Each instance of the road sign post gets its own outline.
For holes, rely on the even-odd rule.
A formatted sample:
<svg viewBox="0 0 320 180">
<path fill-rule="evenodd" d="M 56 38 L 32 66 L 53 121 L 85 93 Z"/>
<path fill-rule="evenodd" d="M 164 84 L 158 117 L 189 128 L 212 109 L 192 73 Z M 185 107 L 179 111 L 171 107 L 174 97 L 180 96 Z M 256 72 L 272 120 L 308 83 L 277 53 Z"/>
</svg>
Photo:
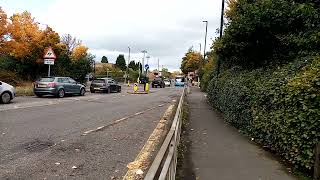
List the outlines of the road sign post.
<svg viewBox="0 0 320 180">
<path fill-rule="evenodd" d="M 145 74 L 146 76 L 149 69 L 149 65 L 147 63 L 145 66 L 145 70 L 146 72 Z"/>
<path fill-rule="evenodd" d="M 44 59 L 44 64 L 47 64 L 48 66 L 48 77 L 50 77 L 51 65 L 54 65 L 54 62 L 56 58 L 56 56 L 52 48 L 50 46 L 46 51 L 43 57 Z"/>
</svg>

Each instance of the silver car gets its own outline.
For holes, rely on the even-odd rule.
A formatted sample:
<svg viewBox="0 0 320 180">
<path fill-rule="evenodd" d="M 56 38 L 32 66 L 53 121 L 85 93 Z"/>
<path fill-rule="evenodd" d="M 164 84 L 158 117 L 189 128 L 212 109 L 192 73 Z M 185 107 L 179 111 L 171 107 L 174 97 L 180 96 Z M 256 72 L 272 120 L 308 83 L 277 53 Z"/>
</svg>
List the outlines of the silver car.
<svg viewBox="0 0 320 180">
<path fill-rule="evenodd" d="M 4 82 L 0 81 L 0 103 L 2 103 L 6 104 L 10 102 L 11 100 L 15 98 L 16 91 L 14 87 Z"/>
</svg>

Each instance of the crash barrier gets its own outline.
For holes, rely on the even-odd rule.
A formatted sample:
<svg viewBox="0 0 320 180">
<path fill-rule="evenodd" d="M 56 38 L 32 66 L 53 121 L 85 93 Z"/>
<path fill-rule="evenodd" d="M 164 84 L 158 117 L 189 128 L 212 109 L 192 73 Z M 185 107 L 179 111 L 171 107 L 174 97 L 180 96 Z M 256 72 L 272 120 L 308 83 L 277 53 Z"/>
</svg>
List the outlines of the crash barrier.
<svg viewBox="0 0 320 180">
<path fill-rule="evenodd" d="M 177 162 L 177 158 L 178 154 L 177 149 L 179 144 L 181 131 L 182 120 L 183 106 L 186 94 L 186 87 L 185 87 L 181 96 L 173 122 L 169 132 L 168 133 L 162 145 L 146 175 L 144 179 L 147 180 L 175 180 Z"/>
</svg>

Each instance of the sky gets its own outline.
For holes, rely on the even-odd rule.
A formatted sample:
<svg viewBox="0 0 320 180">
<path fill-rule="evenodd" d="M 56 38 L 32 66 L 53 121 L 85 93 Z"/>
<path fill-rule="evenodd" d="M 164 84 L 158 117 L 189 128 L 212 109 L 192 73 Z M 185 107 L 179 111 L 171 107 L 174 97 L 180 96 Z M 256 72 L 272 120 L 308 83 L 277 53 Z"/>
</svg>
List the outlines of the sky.
<svg viewBox="0 0 320 180">
<path fill-rule="evenodd" d="M 203 55 L 205 32 L 205 25 L 204 20 L 208 20 L 207 52 L 212 44 L 212 40 L 217 36 L 217 29 L 220 23 L 221 0 L 0 0 L 0 5 L 8 16 L 25 11 L 29 11 L 35 19 L 35 21 L 42 23 L 43 28 L 48 25 L 61 35 L 65 34 L 69 34 L 81 40 L 89 48 L 89 52 L 96 56 L 96 60 L 98 63 L 103 55 L 108 57 L 110 63 L 114 63 L 118 54 L 124 54 L 127 61 L 128 59 L 128 46 L 131 50 L 131 56 L 130 60 L 141 61 L 143 56 L 142 50 L 146 50 L 149 57 L 148 63 L 151 69 L 157 69 L 159 58 L 160 68 L 165 67 L 172 71 L 180 68 L 182 58 L 189 48 L 193 46 L 194 50 L 199 51 L 201 42 Z"/>
</svg>

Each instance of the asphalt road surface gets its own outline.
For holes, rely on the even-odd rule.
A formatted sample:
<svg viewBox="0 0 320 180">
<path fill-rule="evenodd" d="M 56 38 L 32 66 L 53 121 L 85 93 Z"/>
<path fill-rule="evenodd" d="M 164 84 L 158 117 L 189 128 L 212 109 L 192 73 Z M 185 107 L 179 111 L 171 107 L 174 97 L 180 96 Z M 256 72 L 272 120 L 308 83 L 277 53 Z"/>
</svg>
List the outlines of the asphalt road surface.
<svg viewBox="0 0 320 180">
<path fill-rule="evenodd" d="M 136 95 L 128 94 L 129 89 L 123 88 L 122 93 L 102 94 L 88 94 L 83 97 L 76 96 L 60 99 L 49 97 L 44 98 L 28 97 L 18 97 L 10 104 L 0 106 L 0 179 L 121 179 L 126 172 L 128 163 L 134 160 L 162 116 L 167 107 L 181 94 L 182 88 L 171 87 L 162 89 L 151 89 L 151 93 L 146 95 Z"/>
</svg>

